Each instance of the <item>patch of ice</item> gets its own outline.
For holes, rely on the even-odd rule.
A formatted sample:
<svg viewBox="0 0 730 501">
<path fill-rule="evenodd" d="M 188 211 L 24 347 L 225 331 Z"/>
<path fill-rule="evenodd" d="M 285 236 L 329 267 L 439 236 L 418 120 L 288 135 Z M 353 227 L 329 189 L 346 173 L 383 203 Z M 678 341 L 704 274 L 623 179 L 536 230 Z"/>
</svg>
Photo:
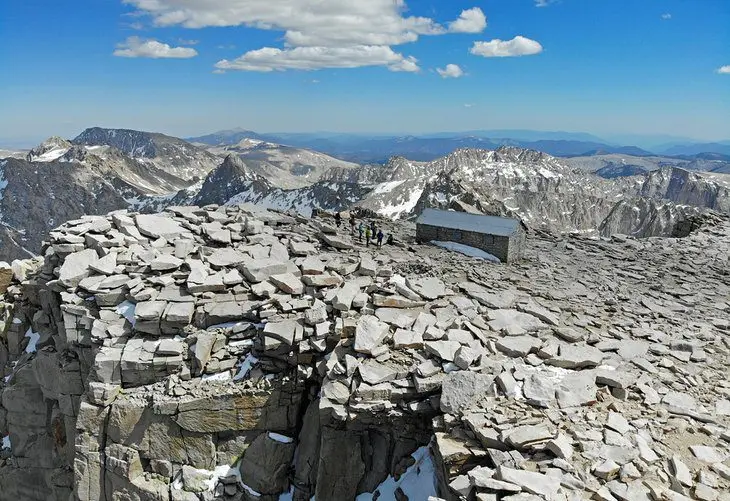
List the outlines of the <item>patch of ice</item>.
<svg viewBox="0 0 730 501">
<path fill-rule="evenodd" d="M 268 432 L 268 437 L 273 440 L 282 443 L 292 443 L 294 439 L 277 433 L 272 432 Z"/>
<path fill-rule="evenodd" d="M 259 360 L 256 357 L 249 353 L 245 359 L 240 363 L 238 373 L 233 377 L 233 381 L 241 380 L 247 377 L 253 366 L 257 364 Z"/>
<path fill-rule="evenodd" d="M 124 301 L 117 306 L 115 313 L 122 316 L 129 321 L 132 326 L 136 325 L 135 324 L 135 316 L 136 304 L 129 301 Z"/>
<path fill-rule="evenodd" d="M 18 325 L 16 324 L 21 324 L 22 322 L 23 321 L 16 317 L 14 317 L 12 321 L 12 323 Z"/>
<path fill-rule="evenodd" d="M 40 338 L 40 334 L 33 332 L 32 328 L 29 328 L 26 333 L 24 337 L 30 338 L 30 340 L 25 350 L 26 353 L 35 353 L 37 350 L 37 343 Z"/>
<path fill-rule="evenodd" d="M 217 484 L 221 478 L 231 476 L 235 476 L 239 484 L 243 485 L 239 468 L 236 465 L 232 466 L 226 465 L 222 465 L 215 468 L 215 469 L 212 473 L 212 477 L 207 484 L 210 492 L 214 491 Z"/>
<path fill-rule="evenodd" d="M 472 257 L 486 260 L 491 262 L 500 263 L 500 259 L 495 256 L 480 249 L 465 245 L 453 242 L 431 241 L 430 243 L 434 245 Z"/>
<path fill-rule="evenodd" d="M 251 495 L 255 497 L 261 497 L 261 494 L 253 489 L 249 486 L 242 482 L 241 481 L 241 486 Z"/>
<path fill-rule="evenodd" d="M 394 219 L 414 209 L 424 191 L 424 187 L 418 187 L 413 190 L 405 201 L 397 205 L 384 207 L 376 211 L 380 214 Z"/>
<path fill-rule="evenodd" d="M 231 376 L 229 372 L 220 372 L 222 373 L 210 374 L 205 374 L 200 378 L 204 381 L 213 382 L 225 382 L 231 380 Z"/>
<path fill-rule="evenodd" d="M 231 329 L 238 326 L 247 325 L 252 322 L 240 321 L 234 321 L 213 325 L 205 329 L 209 331 L 217 329 Z"/>
<path fill-rule="evenodd" d="M 374 501 L 375 493 L 379 493 L 377 501 L 397 501 L 396 490 L 400 489 L 407 499 L 414 500 L 426 500 L 431 496 L 437 496 L 437 478 L 434 463 L 427 445 L 415 451 L 411 456 L 417 461 L 397 480 L 390 476 L 378 486 L 373 493 L 364 493 L 357 496 L 356 501 Z"/>
<path fill-rule="evenodd" d="M 32 161 L 39 162 L 50 162 L 56 160 L 61 157 L 69 151 L 69 148 L 55 148 L 51 150 L 38 156 L 32 157 Z"/>
<path fill-rule="evenodd" d="M 383 183 L 376 185 L 370 195 L 389 193 L 390 192 L 405 182 L 405 180 L 401 180 L 397 181 L 392 181 Z"/>
<path fill-rule="evenodd" d="M 7 449 L 7 450 L 11 449 L 11 443 L 9 435 L 2 438 L 2 445 L 0 448 L 1 449 Z"/>
</svg>

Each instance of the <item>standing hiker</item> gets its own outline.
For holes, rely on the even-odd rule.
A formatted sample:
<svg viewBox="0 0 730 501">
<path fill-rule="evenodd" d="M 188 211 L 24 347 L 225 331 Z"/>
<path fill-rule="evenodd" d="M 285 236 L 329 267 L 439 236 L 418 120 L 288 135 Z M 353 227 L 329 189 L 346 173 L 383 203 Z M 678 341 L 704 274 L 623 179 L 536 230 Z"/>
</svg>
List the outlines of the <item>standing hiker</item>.
<svg viewBox="0 0 730 501">
<path fill-rule="evenodd" d="M 370 227 L 366 227 L 365 231 L 366 243 L 366 247 L 369 247 L 371 236 L 372 235 Z"/>
<path fill-rule="evenodd" d="M 363 235 L 364 229 L 365 231 L 365 226 L 363 222 L 360 222 L 359 227 L 358 225 L 359 238 L 359 242 L 362 242 Z"/>
<path fill-rule="evenodd" d="M 378 247 L 382 247 L 383 240 L 384 236 L 382 229 L 380 229 L 377 234 L 377 245 Z"/>
<path fill-rule="evenodd" d="M 341 224 L 341 218 L 342 220 L 341 213 L 339 212 L 337 212 L 335 216 L 335 220 L 337 228 L 340 228 Z"/>
<path fill-rule="evenodd" d="M 351 228 L 351 234 L 353 235 L 355 234 L 356 222 L 355 216 L 353 212 L 352 214 L 351 212 L 349 220 Z"/>
</svg>

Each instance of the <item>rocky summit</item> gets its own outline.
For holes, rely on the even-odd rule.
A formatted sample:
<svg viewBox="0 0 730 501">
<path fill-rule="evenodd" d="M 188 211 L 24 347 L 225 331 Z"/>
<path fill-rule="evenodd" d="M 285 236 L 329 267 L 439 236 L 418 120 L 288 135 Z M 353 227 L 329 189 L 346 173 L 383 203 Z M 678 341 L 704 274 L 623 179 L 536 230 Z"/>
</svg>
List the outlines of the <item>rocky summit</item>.
<svg viewBox="0 0 730 501">
<path fill-rule="evenodd" d="M 681 239 L 528 235 L 525 260 L 504 266 L 416 243 L 412 223 L 379 221 L 396 244 L 368 248 L 326 219 L 310 218 L 250 206 L 170 207 L 162 214 L 139 214 L 125 210 L 72 220 L 51 231 L 39 257 L 0 265 L 0 500 L 27 501 L 359 500 L 598 501 L 728 501 L 730 484 L 730 220 L 720 216 Z"/>
</svg>

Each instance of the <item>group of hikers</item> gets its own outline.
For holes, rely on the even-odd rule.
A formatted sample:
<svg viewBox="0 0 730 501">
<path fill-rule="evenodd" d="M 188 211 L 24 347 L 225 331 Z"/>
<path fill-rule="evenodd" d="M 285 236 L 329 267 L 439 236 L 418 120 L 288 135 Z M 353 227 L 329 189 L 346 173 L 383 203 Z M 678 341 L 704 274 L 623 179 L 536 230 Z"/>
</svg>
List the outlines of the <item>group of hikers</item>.
<svg viewBox="0 0 730 501">
<path fill-rule="evenodd" d="M 385 236 L 383 232 L 382 228 L 377 228 L 375 221 L 371 221 L 369 225 L 368 225 L 361 221 L 358 226 L 354 212 L 350 213 L 349 222 L 351 229 L 351 235 L 354 236 L 357 232 L 359 242 L 363 242 L 363 235 L 365 238 L 366 247 L 369 247 L 372 240 L 377 247 L 382 247 Z M 337 227 L 340 228 L 342 223 L 342 216 L 340 212 L 335 213 L 335 222 Z M 389 245 L 393 245 L 394 241 L 392 234 L 389 234 L 385 242 Z"/>
</svg>

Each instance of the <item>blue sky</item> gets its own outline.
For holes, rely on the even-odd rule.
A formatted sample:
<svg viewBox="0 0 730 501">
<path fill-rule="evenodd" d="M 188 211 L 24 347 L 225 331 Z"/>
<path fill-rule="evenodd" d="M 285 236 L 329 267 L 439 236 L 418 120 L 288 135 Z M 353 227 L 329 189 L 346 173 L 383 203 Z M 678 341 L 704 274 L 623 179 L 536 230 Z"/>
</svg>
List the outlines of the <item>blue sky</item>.
<svg viewBox="0 0 730 501">
<path fill-rule="evenodd" d="M 707 140 L 730 139 L 730 0 L 423 0 L 402 5 L 402 0 L 207 0 L 3 0 L 0 4 L 0 67 L 0 145 L 27 143 L 54 134 L 71 137 L 90 126 L 123 127 L 159 131 L 182 136 L 239 126 L 258 131 L 329 131 L 411 133 L 501 128 L 583 131 L 603 135 L 615 133 L 667 134 Z"/>
</svg>

